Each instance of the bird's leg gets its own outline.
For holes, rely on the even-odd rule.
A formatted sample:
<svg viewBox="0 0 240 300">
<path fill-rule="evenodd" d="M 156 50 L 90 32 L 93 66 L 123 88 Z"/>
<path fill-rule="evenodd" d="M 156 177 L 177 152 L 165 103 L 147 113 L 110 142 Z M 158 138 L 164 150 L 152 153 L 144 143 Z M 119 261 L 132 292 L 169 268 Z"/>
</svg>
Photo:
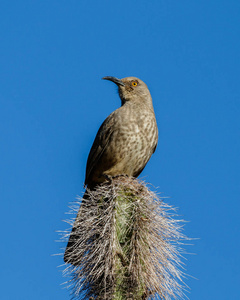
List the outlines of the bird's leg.
<svg viewBox="0 0 240 300">
<path fill-rule="evenodd" d="M 113 178 L 111 179 L 119 178 L 120 177 L 124 177 L 128 178 L 130 177 L 126 174 L 119 174 L 111 177 Z"/>
<path fill-rule="evenodd" d="M 105 174 L 102 174 L 103 177 L 110 183 L 112 183 L 113 179 L 113 177 L 109 175 Z"/>
<path fill-rule="evenodd" d="M 111 184 L 112 184 L 114 179 L 120 178 L 121 177 L 128 178 L 130 177 L 126 174 L 118 174 L 113 176 L 105 174 L 102 174 L 103 177 Z"/>
</svg>

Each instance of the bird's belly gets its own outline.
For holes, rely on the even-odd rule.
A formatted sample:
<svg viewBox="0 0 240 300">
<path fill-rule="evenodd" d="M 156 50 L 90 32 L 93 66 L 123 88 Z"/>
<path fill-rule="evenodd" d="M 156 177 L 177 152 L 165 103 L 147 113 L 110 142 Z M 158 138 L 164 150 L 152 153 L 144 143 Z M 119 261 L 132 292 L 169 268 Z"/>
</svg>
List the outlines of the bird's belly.
<svg viewBox="0 0 240 300">
<path fill-rule="evenodd" d="M 150 158 L 153 151 L 154 145 L 147 139 L 145 134 L 143 134 L 136 126 L 136 130 L 129 130 L 129 132 L 118 132 L 114 138 L 110 142 L 109 146 L 105 153 L 104 152 L 103 158 L 106 162 L 106 168 L 103 173 L 106 175 L 114 176 L 119 175 L 137 176 L 143 169 Z"/>
<path fill-rule="evenodd" d="M 145 116 L 141 119 L 136 117 L 131 123 L 128 119 L 121 120 L 120 124 L 115 124 L 110 137 L 100 158 L 95 165 L 91 175 L 91 182 L 100 183 L 106 180 L 106 175 L 110 176 L 125 175 L 136 177 L 140 174 L 149 160 L 156 146 L 158 137 L 158 132 L 155 119 L 150 116 L 149 118 Z"/>
</svg>

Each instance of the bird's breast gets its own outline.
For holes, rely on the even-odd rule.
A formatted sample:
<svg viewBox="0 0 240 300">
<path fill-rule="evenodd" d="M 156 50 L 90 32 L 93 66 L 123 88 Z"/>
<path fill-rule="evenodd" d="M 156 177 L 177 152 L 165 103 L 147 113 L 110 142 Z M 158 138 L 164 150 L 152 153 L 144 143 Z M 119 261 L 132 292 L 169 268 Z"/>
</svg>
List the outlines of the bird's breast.
<svg viewBox="0 0 240 300">
<path fill-rule="evenodd" d="M 151 112 L 139 115 L 135 114 L 124 115 L 115 122 L 112 135 L 107 149 L 105 155 L 111 166 L 106 173 L 112 175 L 126 174 L 130 176 L 137 176 L 145 166 L 153 152 L 157 142 L 157 127 L 155 117 Z"/>
</svg>

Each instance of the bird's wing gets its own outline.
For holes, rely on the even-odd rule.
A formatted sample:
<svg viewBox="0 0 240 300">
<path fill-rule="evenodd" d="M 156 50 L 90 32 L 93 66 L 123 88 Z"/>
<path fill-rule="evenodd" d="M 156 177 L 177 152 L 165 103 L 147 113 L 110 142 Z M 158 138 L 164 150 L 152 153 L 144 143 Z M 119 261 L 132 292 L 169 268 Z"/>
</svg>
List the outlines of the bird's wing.
<svg viewBox="0 0 240 300">
<path fill-rule="evenodd" d="M 94 141 L 88 157 L 86 171 L 85 184 L 88 184 L 91 174 L 94 169 L 94 168 L 103 154 L 109 142 L 111 136 L 113 132 L 114 116 L 114 112 L 108 116 L 99 129 Z"/>
<path fill-rule="evenodd" d="M 152 154 L 153 153 L 156 151 L 157 145 L 158 143 L 155 144 Z"/>
</svg>

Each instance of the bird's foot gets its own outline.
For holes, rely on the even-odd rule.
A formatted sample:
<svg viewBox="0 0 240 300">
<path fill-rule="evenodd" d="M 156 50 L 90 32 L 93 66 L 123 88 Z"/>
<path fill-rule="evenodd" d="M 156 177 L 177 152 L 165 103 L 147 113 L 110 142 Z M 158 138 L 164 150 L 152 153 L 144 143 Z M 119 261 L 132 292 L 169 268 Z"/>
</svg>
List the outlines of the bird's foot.
<svg viewBox="0 0 240 300">
<path fill-rule="evenodd" d="M 113 177 L 109 175 L 105 174 L 102 174 L 103 177 L 110 183 L 112 183 Z"/>
<path fill-rule="evenodd" d="M 129 178 L 130 177 L 126 174 L 120 174 L 112 176 L 111 175 L 103 174 L 101 175 L 110 183 L 112 183 L 113 180 L 118 178 L 121 177 Z"/>
<path fill-rule="evenodd" d="M 121 177 L 129 178 L 130 177 L 126 174 L 117 174 L 119 175 L 112 176 L 112 180 L 113 179 Z"/>
</svg>

